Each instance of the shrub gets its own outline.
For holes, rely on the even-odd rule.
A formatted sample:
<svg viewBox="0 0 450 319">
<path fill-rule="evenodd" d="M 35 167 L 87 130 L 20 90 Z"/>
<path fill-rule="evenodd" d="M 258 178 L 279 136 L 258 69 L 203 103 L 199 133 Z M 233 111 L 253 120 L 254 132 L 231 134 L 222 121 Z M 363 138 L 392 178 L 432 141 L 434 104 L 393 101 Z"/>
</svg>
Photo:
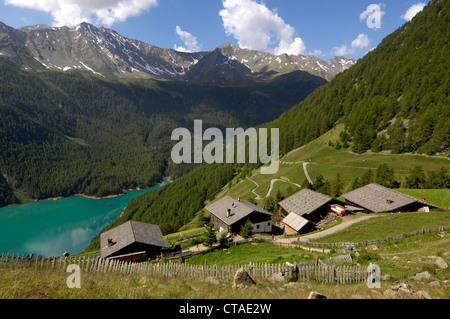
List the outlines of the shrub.
<svg viewBox="0 0 450 319">
<path fill-rule="evenodd" d="M 380 258 L 378 254 L 374 252 L 363 249 L 358 253 L 360 254 L 356 256 L 356 261 L 361 264 L 366 264 L 379 260 Z"/>
</svg>

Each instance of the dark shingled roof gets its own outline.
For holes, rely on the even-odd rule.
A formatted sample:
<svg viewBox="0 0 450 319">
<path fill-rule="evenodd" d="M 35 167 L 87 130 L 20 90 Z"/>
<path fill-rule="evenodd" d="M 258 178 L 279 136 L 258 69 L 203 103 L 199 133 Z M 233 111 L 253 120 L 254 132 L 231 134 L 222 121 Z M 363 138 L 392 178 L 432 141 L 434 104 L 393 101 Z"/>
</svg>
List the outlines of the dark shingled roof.
<svg viewBox="0 0 450 319">
<path fill-rule="evenodd" d="M 292 212 L 300 216 L 311 213 L 312 212 L 333 200 L 333 198 L 329 196 L 313 191 L 309 189 L 303 189 L 278 203 L 286 212 L 290 213 Z"/>
<path fill-rule="evenodd" d="M 207 206 L 206 209 L 229 226 L 230 226 L 251 214 L 252 212 L 256 212 L 267 215 L 269 220 L 273 215 L 265 210 L 245 200 L 239 199 L 230 196 L 226 196 Z M 227 216 L 228 212 L 227 212 L 230 208 L 230 217 Z"/>
<path fill-rule="evenodd" d="M 372 183 L 342 195 L 343 198 L 352 203 L 362 207 L 368 210 L 376 213 L 381 212 L 387 212 L 396 211 L 410 204 L 419 203 L 425 206 L 435 207 L 437 206 L 432 205 L 386 187 L 373 183 Z"/>
<path fill-rule="evenodd" d="M 101 257 L 105 258 L 111 255 L 125 247 L 136 242 L 149 245 L 166 248 L 167 246 L 159 227 L 156 225 L 133 221 L 128 221 L 120 225 L 103 233 L 100 234 Z M 113 239 L 111 240 L 116 243 L 112 245 L 108 245 L 108 239 Z"/>
</svg>

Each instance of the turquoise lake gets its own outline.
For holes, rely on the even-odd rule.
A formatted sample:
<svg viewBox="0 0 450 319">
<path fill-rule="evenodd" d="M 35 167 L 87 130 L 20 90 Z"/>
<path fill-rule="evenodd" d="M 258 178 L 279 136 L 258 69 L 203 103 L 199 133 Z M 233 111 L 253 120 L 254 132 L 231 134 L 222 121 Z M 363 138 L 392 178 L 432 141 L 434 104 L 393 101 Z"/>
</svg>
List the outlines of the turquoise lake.
<svg viewBox="0 0 450 319">
<path fill-rule="evenodd" d="M 168 182 L 150 188 L 129 192 L 119 197 L 100 199 L 91 199 L 80 197 L 70 197 L 58 200 L 48 200 L 0 208 L 0 253 L 30 254 L 46 256 L 61 256 L 66 250 L 72 254 L 80 253 L 88 246 L 90 242 L 100 231 L 104 227 L 117 218 L 131 199 L 145 192 L 157 189 Z"/>
</svg>

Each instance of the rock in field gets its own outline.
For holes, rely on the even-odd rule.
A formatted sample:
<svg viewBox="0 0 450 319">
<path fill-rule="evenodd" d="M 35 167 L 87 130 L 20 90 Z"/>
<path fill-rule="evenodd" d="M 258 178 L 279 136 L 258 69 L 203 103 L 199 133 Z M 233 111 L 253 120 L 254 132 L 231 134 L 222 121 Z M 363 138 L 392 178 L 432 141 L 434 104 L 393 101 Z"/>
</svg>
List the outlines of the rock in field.
<svg viewBox="0 0 450 319">
<path fill-rule="evenodd" d="M 234 282 L 232 287 L 235 288 L 243 287 L 247 287 L 251 286 L 255 284 L 255 282 L 249 274 L 242 268 L 239 268 L 234 277 Z"/>
</svg>

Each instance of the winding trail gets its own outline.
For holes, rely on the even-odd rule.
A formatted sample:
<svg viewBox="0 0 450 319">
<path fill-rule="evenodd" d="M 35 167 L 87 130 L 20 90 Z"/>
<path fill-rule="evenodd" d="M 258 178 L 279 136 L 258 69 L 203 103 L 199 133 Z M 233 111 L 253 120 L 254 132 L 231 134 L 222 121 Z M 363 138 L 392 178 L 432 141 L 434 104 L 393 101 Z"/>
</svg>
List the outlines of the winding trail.
<svg viewBox="0 0 450 319">
<path fill-rule="evenodd" d="M 247 179 L 256 185 L 255 186 L 251 191 L 256 197 L 254 198 L 258 200 L 261 199 L 260 197 L 255 191 L 259 186 L 255 181 L 251 179 L 247 176 L 246 179 Z"/>
<path fill-rule="evenodd" d="M 303 167 L 304 173 L 306 177 L 311 185 L 313 184 L 313 182 L 310 177 L 307 170 L 307 165 L 310 163 L 306 162 L 303 162 Z"/>
<path fill-rule="evenodd" d="M 281 182 L 290 183 L 300 188 L 301 188 L 301 185 L 294 183 L 288 180 L 278 179 L 272 179 L 270 182 L 270 186 L 267 194 L 266 197 L 270 196 L 272 192 L 275 182 Z"/>
<path fill-rule="evenodd" d="M 301 188 L 301 185 L 294 183 L 288 180 L 278 179 L 272 179 L 270 182 L 270 186 L 266 195 L 264 198 L 269 197 L 271 194 L 272 193 L 275 182 L 281 182 L 290 183 L 300 188 Z M 261 185 L 259 185 L 253 180 L 247 176 L 247 180 L 251 181 L 256 186 L 252 189 L 252 193 L 257 197 L 254 199 L 263 199 L 254 191 Z"/>
</svg>

